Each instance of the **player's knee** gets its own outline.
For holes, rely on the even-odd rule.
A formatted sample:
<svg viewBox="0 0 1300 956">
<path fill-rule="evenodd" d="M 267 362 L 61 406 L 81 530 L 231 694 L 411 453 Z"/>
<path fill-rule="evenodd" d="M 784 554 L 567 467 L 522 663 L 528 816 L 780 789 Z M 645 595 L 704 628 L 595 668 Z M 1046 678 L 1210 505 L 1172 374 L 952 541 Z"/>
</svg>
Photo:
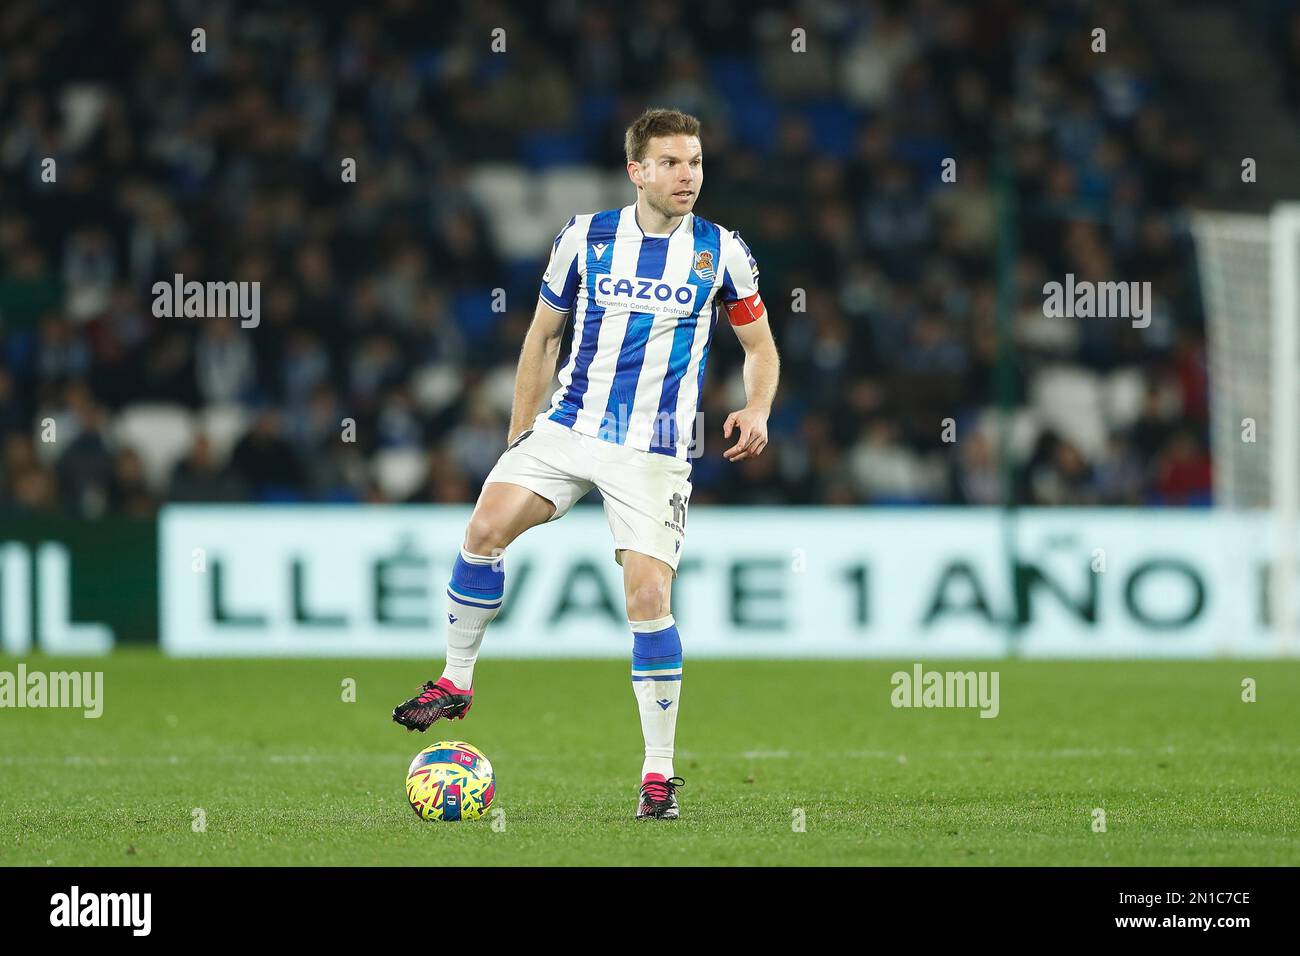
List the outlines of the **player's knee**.
<svg viewBox="0 0 1300 956">
<path fill-rule="evenodd" d="M 490 555 L 505 548 L 510 542 L 509 532 L 504 523 L 496 520 L 491 514 L 476 510 L 472 516 L 466 530 L 465 547 L 471 554 Z"/>
<path fill-rule="evenodd" d="M 638 583 L 631 588 L 627 596 L 629 620 L 638 621 L 654 620 L 670 613 L 669 591 L 665 583 L 659 580 L 653 580 Z"/>
</svg>

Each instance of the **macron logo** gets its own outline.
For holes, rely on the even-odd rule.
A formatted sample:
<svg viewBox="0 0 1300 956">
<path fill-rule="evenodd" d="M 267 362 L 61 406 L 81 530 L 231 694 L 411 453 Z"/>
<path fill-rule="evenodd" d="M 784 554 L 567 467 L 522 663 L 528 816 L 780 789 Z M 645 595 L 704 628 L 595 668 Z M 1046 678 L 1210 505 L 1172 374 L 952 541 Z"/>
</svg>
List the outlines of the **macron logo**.
<svg viewBox="0 0 1300 956">
<path fill-rule="evenodd" d="M 656 701 L 656 702 L 662 709 L 666 711 L 671 705 L 673 701 L 667 698 L 663 698 Z"/>
<path fill-rule="evenodd" d="M 453 624 L 457 622 L 458 618 L 454 615 L 448 612 L 448 617 L 449 623 Z"/>
<path fill-rule="evenodd" d="M 591 248 L 597 260 L 602 259 L 604 251 L 608 248 L 608 243 L 600 243 L 598 244 L 593 244 Z"/>
</svg>

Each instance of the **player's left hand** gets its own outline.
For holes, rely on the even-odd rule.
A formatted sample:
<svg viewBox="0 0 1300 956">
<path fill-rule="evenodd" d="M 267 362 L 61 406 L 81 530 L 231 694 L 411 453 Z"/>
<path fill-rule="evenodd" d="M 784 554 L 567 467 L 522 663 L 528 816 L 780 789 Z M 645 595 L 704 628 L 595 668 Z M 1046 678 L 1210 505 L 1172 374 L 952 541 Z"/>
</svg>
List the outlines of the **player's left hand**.
<svg viewBox="0 0 1300 956">
<path fill-rule="evenodd" d="M 768 443 L 767 412 L 747 407 L 729 415 L 724 425 L 724 438 L 729 439 L 734 429 L 739 428 L 737 444 L 723 452 L 723 457 L 732 462 L 737 462 L 760 455 Z"/>
</svg>

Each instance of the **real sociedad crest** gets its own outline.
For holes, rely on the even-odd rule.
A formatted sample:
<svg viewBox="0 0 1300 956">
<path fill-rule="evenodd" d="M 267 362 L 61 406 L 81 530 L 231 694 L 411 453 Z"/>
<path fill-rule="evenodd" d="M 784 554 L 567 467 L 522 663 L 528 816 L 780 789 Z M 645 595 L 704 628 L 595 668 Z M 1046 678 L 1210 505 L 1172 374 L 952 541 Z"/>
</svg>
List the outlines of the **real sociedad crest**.
<svg viewBox="0 0 1300 956">
<path fill-rule="evenodd" d="M 711 282 L 715 279 L 715 274 L 713 262 L 713 254 L 709 251 L 699 251 L 692 271 L 702 280 L 706 282 Z"/>
</svg>

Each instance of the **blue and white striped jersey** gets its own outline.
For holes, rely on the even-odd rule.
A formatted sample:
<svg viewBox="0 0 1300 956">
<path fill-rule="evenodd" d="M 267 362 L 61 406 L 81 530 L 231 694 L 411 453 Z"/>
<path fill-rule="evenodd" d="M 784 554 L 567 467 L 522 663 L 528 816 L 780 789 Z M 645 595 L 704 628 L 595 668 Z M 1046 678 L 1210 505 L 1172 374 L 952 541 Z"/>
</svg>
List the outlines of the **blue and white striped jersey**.
<svg viewBox="0 0 1300 956">
<path fill-rule="evenodd" d="M 555 311 L 575 313 L 572 351 L 560 374 L 550 408 L 540 415 L 581 433 L 640 450 L 686 458 L 694 437 L 694 426 L 714 324 L 715 295 L 735 326 L 763 317 L 764 309 L 757 290 L 758 268 L 740 235 L 689 213 L 669 236 L 645 235 L 637 221 L 634 206 L 573 217 L 556 238 L 540 291 L 541 300 Z"/>
</svg>

